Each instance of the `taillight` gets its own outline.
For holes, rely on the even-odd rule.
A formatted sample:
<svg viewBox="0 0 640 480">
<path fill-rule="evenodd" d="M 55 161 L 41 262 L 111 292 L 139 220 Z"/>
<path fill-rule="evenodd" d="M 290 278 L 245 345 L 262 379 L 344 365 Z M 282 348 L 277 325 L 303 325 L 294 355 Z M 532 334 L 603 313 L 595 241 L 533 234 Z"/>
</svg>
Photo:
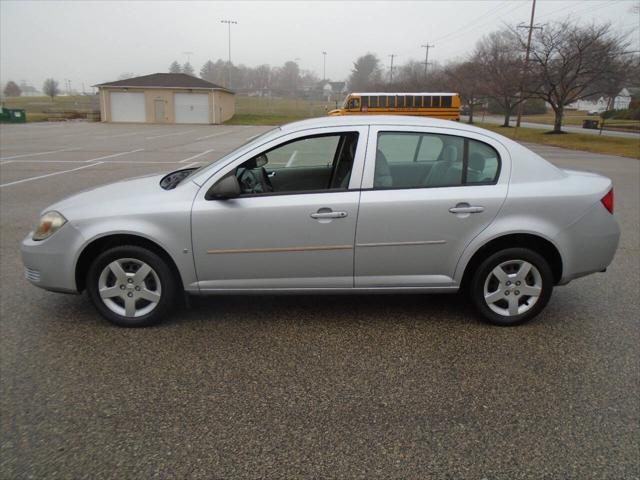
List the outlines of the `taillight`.
<svg viewBox="0 0 640 480">
<path fill-rule="evenodd" d="M 612 214 L 614 213 L 614 192 L 613 187 L 601 200 L 602 203 L 607 210 Z"/>
</svg>

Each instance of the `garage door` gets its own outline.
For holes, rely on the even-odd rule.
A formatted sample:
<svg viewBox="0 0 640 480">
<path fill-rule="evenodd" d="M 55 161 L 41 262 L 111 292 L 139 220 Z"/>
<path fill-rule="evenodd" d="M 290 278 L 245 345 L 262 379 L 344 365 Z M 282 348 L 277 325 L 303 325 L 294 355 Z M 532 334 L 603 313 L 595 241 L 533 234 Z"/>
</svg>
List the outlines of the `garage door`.
<svg viewBox="0 0 640 480">
<path fill-rule="evenodd" d="M 111 108 L 111 122 L 146 122 L 144 93 L 118 92 L 114 92 L 110 94 Z"/>
<path fill-rule="evenodd" d="M 175 113 L 175 119 L 176 123 L 194 123 L 209 124 L 209 94 L 200 94 L 174 93 Z"/>
</svg>

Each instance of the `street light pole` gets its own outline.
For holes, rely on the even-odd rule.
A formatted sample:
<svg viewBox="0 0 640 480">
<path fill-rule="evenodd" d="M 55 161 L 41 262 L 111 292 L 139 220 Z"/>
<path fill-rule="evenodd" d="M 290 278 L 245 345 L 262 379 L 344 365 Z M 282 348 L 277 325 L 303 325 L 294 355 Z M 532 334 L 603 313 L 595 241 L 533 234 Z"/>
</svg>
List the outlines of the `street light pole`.
<svg viewBox="0 0 640 480">
<path fill-rule="evenodd" d="M 323 80 L 326 80 L 326 57 L 327 53 L 326 51 L 322 51 L 323 57 Z"/>
<path fill-rule="evenodd" d="M 228 25 L 228 53 L 227 76 L 227 86 L 230 86 L 230 79 L 231 57 L 231 25 L 233 24 L 237 24 L 238 22 L 234 20 L 230 20 L 226 19 L 220 22 Z"/>
</svg>

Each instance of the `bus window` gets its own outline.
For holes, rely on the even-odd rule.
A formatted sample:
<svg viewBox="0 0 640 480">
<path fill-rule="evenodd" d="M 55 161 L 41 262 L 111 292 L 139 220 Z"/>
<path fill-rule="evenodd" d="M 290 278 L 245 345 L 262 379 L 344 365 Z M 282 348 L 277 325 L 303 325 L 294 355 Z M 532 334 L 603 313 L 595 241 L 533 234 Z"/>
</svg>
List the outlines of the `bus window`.
<svg viewBox="0 0 640 480">
<path fill-rule="evenodd" d="M 379 99 L 375 96 L 371 96 L 370 98 L 369 96 L 369 107 L 372 108 L 377 108 L 378 106 L 377 99 Z"/>
<path fill-rule="evenodd" d="M 368 99 L 369 101 L 369 97 L 367 96 L 362 96 L 361 99 L 361 104 L 363 109 L 368 108 L 369 104 Z"/>
<path fill-rule="evenodd" d="M 437 108 L 441 107 L 440 106 L 440 97 L 436 96 L 432 97 L 432 107 Z"/>
<path fill-rule="evenodd" d="M 414 96 L 414 107 L 417 108 L 422 108 L 422 97 L 420 96 Z"/>
<path fill-rule="evenodd" d="M 397 107 L 400 108 L 404 108 L 405 106 L 405 97 L 403 96 L 398 96 L 397 99 Z"/>
<path fill-rule="evenodd" d="M 426 108 L 430 108 L 431 106 L 431 97 L 429 96 L 424 96 L 422 97 L 423 103 L 423 107 Z"/>
<path fill-rule="evenodd" d="M 388 108 L 395 108 L 396 106 L 396 97 L 394 96 L 388 96 L 387 98 L 387 102 Z"/>
<path fill-rule="evenodd" d="M 441 97 L 441 106 L 444 107 L 450 108 L 452 105 L 452 97 L 448 96 L 445 96 Z"/>
<path fill-rule="evenodd" d="M 381 108 L 385 108 L 387 107 L 386 100 L 386 96 L 379 96 L 378 99 L 378 106 Z"/>
<path fill-rule="evenodd" d="M 412 96 L 406 96 L 406 108 L 413 108 L 414 104 L 414 97 Z"/>
<path fill-rule="evenodd" d="M 358 98 L 353 98 L 349 100 L 348 109 L 350 110 L 360 110 L 360 99 Z"/>
</svg>

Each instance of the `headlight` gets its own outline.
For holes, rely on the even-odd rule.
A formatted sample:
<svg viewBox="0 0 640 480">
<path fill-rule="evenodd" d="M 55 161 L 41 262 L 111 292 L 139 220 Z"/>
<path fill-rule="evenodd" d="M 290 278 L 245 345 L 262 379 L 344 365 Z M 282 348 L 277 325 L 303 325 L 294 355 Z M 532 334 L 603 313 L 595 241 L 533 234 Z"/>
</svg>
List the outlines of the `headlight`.
<svg viewBox="0 0 640 480">
<path fill-rule="evenodd" d="M 67 221 L 65 217 L 58 212 L 54 211 L 48 211 L 40 219 L 39 223 L 32 237 L 34 241 L 44 240 L 52 235 L 62 227 Z"/>
</svg>

